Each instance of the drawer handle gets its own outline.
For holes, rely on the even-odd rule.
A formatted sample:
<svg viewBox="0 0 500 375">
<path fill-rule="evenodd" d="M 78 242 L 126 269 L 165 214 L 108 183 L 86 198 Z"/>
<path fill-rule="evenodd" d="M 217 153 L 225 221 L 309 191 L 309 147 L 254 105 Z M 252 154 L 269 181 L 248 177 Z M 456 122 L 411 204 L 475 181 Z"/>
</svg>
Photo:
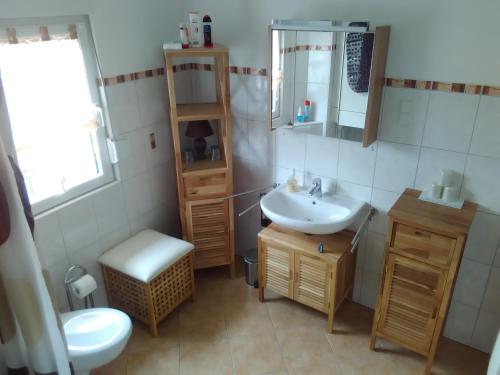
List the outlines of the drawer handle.
<svg viewBox="0 0 500 375">
<path fill-rule="evenodd" d="M 417 236 L 421 237 L 430 238 L 431 236 L 430 234 L 419 231 L 415 231 L 414 234 Z"/>
</svg>

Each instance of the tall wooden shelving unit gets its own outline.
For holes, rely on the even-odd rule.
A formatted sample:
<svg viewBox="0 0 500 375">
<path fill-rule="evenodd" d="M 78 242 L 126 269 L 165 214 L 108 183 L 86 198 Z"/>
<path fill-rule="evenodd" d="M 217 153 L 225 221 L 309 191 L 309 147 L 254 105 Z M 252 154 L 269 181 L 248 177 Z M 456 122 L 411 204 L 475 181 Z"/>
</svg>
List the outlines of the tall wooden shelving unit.
<svg viewBox="0 0 500 375">
<path fill-rule="evenodd" d="M 234 211 L 232 199 L 226 198 L 233 193 L 233 186 L 231 128 L 232 124 L 231 117 L 229 89 L 229 54 L 227 48 L 216 45 L 212 48 L 192 48 L 181 50 L 164 50 L 170 107 L 170 116 L 175 158 L 180 217 L 184 239 L 194 244 L 194 265 L 195 269 L 226 265 L 230 267 L 231 276 L 234 277 Z M 178 104 L 176 99 L 173 58 L 207 58 L 213 58 L 215 70 L 216 103 L 207 103 Z M 215 130 L 218 136 L 219 147 L 221 152 L 221 160 L 215 161 L 208 159 L 195 161 L 190 164 L 183 163 L 180 133 L 181 123 L 195 120 L 212 120 L 212 126 L 218 125 Z"/>
</svg>

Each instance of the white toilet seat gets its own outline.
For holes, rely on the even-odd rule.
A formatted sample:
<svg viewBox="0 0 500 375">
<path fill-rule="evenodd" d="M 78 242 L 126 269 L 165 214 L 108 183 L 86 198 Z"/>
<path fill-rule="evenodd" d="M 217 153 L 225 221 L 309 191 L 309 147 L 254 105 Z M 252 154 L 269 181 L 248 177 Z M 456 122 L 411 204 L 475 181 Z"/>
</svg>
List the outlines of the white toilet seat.
<svg viewBox="0 0 500 375">
<path fill-rule="evenodd" d="M 61 314 L 61 318 L 66 338 L 69 354 L 75 370 L 80 371 L 87 371 L 104 365 L 110 362 L 118 356 L 124 348 L 131 333 L 132 327 L 130 318 L 124 313 L 118 310 L 107 308 L 91 308 L 93 309 L 80 310 Z"/>
</svg>

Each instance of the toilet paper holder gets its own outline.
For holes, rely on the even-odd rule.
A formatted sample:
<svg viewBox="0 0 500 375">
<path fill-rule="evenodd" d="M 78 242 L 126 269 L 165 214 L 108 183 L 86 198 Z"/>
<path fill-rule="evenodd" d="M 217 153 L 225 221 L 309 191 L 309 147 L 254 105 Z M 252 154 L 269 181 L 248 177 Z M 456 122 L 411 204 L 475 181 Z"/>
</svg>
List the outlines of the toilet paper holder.
<svg viewBox="0 0 500 375">
<path fill-rule="evenodd" d="M 86 268 L 80 265 L 72 265 L 66 272 L 64 277 L 64 281 L 66 293 L 70 310 L 74 312 L 74 307 L 71 294 L 70 287 L 72 283 L 84 276 L 88 274 Z M 84 303 L 86 309 L 89 305 L 93 308 L 95 306 L 92 293 L 84 298 Z"/>
</svg>

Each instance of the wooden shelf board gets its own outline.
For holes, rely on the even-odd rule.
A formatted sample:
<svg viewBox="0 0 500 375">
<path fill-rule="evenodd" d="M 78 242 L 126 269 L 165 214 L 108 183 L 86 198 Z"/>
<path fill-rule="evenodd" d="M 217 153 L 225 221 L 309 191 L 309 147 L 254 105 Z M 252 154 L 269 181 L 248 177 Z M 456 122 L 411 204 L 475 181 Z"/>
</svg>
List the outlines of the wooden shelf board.
<svg viewBox="0 0 500 375">
<path fill-rule="evenodd" d="M 223 170 L 227 168 L 226 164 L 224 160 L 213 161 L 209 159 L 199 160 L 187 165 L 183 163 L 183 175 L 186 176 L 197 174 L 205 172 L 210 173 L 217 169 Z"/>
<path fill-rule="evenodd" d="M 177 113 L 178 121 L 186 121 L 207 120 L 222 119 L 226 116 L 222 105 L 215 103 L 194 103 L 190 104 L 177 104 Z"/>
<path fill-rule="evenodd" d="M 219 54 L 228 53 L 228 49 L 225 47 L 220 45 L 214 44 L 214 46 L 210 48 L 204 47 L 199 47 L 176 50 L 164 50 L 165 56 L 172 57 L 186 57 L 207 56 L 211 56 Z"/>
</svg>

